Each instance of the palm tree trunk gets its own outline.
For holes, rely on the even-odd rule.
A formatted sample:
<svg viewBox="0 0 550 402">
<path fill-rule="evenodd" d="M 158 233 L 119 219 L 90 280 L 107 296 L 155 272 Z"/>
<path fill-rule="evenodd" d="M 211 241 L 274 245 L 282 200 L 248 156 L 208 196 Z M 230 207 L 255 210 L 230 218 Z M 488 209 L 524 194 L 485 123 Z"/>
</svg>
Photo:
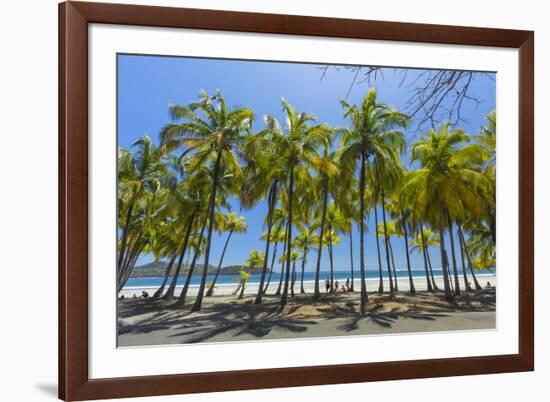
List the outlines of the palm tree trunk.
<svg viewBox="0 0 550 402">
<path fill-rule="evenodd" d="M 394 283 L 394 287 L 395 291 L 398 291 L 399 290 L 398 285 L 397 275 L 394 258 L 393 247 L 392 249 L 391 239 L 389 239 L 388 244 L 389 242 L 389 247 L 390 251 L 392 268 L 393 268 Z"/>
<path fill-rule="evenodd" d="M 214 169 L 214 173 L 211 196 L 209 204 L 209 211 L 208 213 L 209 219 L 207 239 L 204 262 L 202 277 L 197 297 L 196 296 L 195 302 L 191 310 L 193 312 L 201 309 L 208 271 L 210 252 L 214 220 L 215 203 L 220 170 L 220 162 L 223 151 L 219 149 Z"/>
<path fill-rule="evenodd" d="M 440 244 L 440 248 L 441 260 L 443 272 L 444 286 L 445 298 L 448 302 L 453 303 L 454 301 L 454 296 L 451 290 L 450 285 L 448 268 L 447 263 L 447 259 L 444 238 L 444 233 L 445 229 L 444 224 L 444 215 L 443 210 L 440 206 L 439 217 L 439 224 Z"/>
<path fill-rule="evenodd" d="M 130 277 L 138 257 L 145 247 L 147 242 L 142 242 L 136 246 L 137 248 L 134 253 L 129 259 L 128 263 L 123 269 L 123 275 L 119 285 L 118 286 L 118 293 L 122 290 Z"/>
<path fill-rule="evenodd" d="M 328 230 L 329 235 L 328 242 L 328 249 L 330 265 L 330 293 L 335 293 L 334 284 L 334 277 L 333 256 L 332 239 L 331 237 L 332 229 L 329 225 Z"/>
<path fill-rule="evenodd" d="M 279 283 L 276 292 L 275 291 L 275 296 L 277 296 L 281 295 L 283 282 L 284 277 L 285 265 L 285 261 L 282 261 L 281 264 L 281 269 Z M 285 244 L 286 246 L 286 243 Z"/>
<path fill-rule="evenodd" d="M 391 268 L 390 264 L 389 241 L 387 233 L 387 226 L 385 208 L 384 192 L 382 190 L 381 195 L 381 199 L 383 219 L 385 245 L 387 269 L 389 278 L 390 288 L 390 296 L 391 298 L 395 289 L 393 282 L 393 277 Z"/>
<path fill-rule="evenodd" d="M 360 263 L 361 285 L 360 310 L 361 315 L 366 315 L 366 305 L 368 301 L 368 297 L 366 289 L 365 276 L 365 267 L 364 244 L 364 219 L 365 175 L 365 155 L 363 152 L 361 155 L 360 182 L 359 184 L 360 190 Z"/>
<path fill-rule="evenodd" d="M 123 263 L 126 251 L 127 240 L 132 211 L 133 212 L 134 203 L 133 196 L 127 211 L 125 225 L 124 227 L 121 242 L 121 248 L 119 252 L 118 260 L 117 265 L 119 269 L 121 268 Z"/>
<path fill-rule="evenodd" d="M 176 284 L 179 277 L 182 266 L 183 258 L 185 254 L 187 249 L 188 243 L 191 233 L 193 224 L 197 211 L 196 209 L 190 217 L 188 222 L 185 236 L 181 251 L 179 257 L 178 263 L 171 283 L 167 292 L 163 297 L 165 299 L 171 300 L 174 296 Z"/>
<path fill-rule="evenodd" d="M 207 222 L 206 216 L 202 225 L 197 244 L 197 249 L 193 257 L 193 259 L 189 268 L 184 286 L 180 294 L 178 301 L 178 305 L 184 305 L 187 294 L 197 261 L 200 255 L 200 251 L 205 230 Z"/>
<path fill-rule="evenodd" d="M 472 265 L 470 257 L 466 244 L 464 237 L 463 231 L 461 226 L 459 224 L 458 228 L 459 232 L 459 237 L 461 241 L 461 244 L 467 259 L 469 268 L 474 281 L 474 283 L 476 290 L 481 290 L 482 288 L 478 281 L 474 271 Z"/>
<path fill-rule="evenodd" d="M 241 285 L 240 293 L 238 299 L 242 299 L 244 295 L 244 291 L 246 286 L 246 281 L 244 281 Z"/>
<path fill-rule="evenodd" d="M 433 287 L 433 288 L 435 291 L 439 291 L 440 290 L 435 279 L 434 275 L 431 261 L 430 252 L 429 246 L 426 245 L 426 253 L 428 264 L 429 271 Z"/>
<path fill-rule="evenodd" d="M 280 307 L 280 311 L 282 312 L 287 302 L 290 270 L 291 251 L 292 239 L 292 218 L 293 198 L 294 176 L 294 166 L 292 162 L 290 165 L 289 189 L 288 214 L 288 228 L 287 251 L 287 257 L 285 275 L 285 281 L 281 299 Z"/>
<path fill-rule="evenodd" d="M 304 287 L 304 279 L 305 267 L 308 250 L 308 249 L 306 246 L 303 251 L 303 255 L 301 267 L 301 281 L 300 292 L 301 294 L 305 294 L 306 293 Z"/>
<path fill-rule="evenodd" d="M 354 271 L 353 250 L 353 240 L 352 236 L 353 228 L 353 224 L 350 224 L 350 229 L 349 233 L 350 239 L 350 254 L 351 274 L 351 282 L 350 287 L 348 291 L 350 292 L 354 292 Z"/>
<path fill-rule="evenodd" d="M 423 228 L 422 224 L 419 224 L 419 229 L 421 234 L 422 246 L 422 250 L 424 262 L 425 270 L 427 285 L 427 290 L 430 292 L 434 292 L 435 290 L 431 281 L 430 280 L 430 272 L 428 264 L 426 245 L 425 240 Z"/>
<path fill-rule="evenodd" d="M 380 250 L 379 237 L 377 232 L 378 224 L 378 215 L 376 206 L 377 200 L 375 200 L 375 205 L 374 209 L 376 234 L 375 236 L 376 238 L 377 254 L 378 260 L 379 282 L 378 293 L 381 294 L 384 292 L 384 286 L 382 268 L 381 252 Z M 377 196 L 376 199 L 378 198 Z"/>
<path fill-rule="evenodd" d="M 141 230 L 136 230 L 130 237 L 127 241 L 126 246 L 126 252 L 122 262 L 122 266 L 117 266 L 117 274 L 118 280 L 117 284 L 120 285 L 125 275 L 126 268 L 129 266 L 129 263 L 132 258 L 134 254 L 134 250 L 139 246 L 139 241 L 142 237 L 140 231 Z"/>
<path fill-rule="evenodd" d="M 222 251 L 222 252 L 216 272 L 215 276 L 207 291 L 206 296 L 209 297 L 213 295 L 215 285 L 219 276 L 223 262 L 223 261 L 229 241 L 234 231 L 230 230 Z"/>
<path fill-rule="evenodd" d="M 455 281 L 454 285 L 455 291 L 455 295 L 460 295 L 460 287 L 458 275 L 458 270 L 456 258 L 454 242 L 453 225 L 452 220 L 448 212 L 448 210 L 446 214 L 449 227 L 450 240 L 451 246 L 451 252 L 453 264 L 454 281 Z"/>
<path fill-rule="evenodd" d="M 268 230 L 267 235 L 265 252 L 264 259 L 258 291 L 254 303 L 257 304 L 261 303 L 263 294 L 264 284 L 268 261 L 268 257 L 270 245 L 272 225 L 273 211 L 276 198 L 277 184 L 277 180 L 275 180 L 273 184 L 269 195 L 268 218 Z"/>
<path fill-rule="evenodd" d="M 313 299 L 319 299 L 321 295 L 320 290 L 319 284 L 320 276 L 320 268 L 322 253 L 323 242 L 325 219 L 326 221 L 326 213 L 328 201 L 328 191 L 325 184 L 323 199 L 322 213 L 320 229 L 319 238 L 319 242 L 317 259 L 315 281 L 314 294 Z"/>
<path fill-rule="evenodd" d="M 406 257 L 407 265 L 409 280 L 409 293 L 411 294 L 415 294 L 416 292 L 413 279 L 410 261 L 409 250 L 408 236 L 406 223 L 403 223 L 403 229 L 405 245 Z"/>
<path fill-rule="evenodd" d="M 284 277 L 284 269 L 285 261 L 283 260 L 281 264 L 281 269 L 280 278 L 277 290 L 275 294 L 277 296 L 281 295 L 283 281 Z M 287 221 L 285 232 L 285 234 L 283 246 L 283 256 L 285 256 L 284 249 L 286 246 L 286 244 L 288 236 L 288 223 Z"/>
<path fill-rule="evenodd" d="M 292 270 L 291 281 L 291 297 L 295 297 L 294 287 L 295 285 L 296 274 L 295 270 L 296 266 L 296 262 L 297 261 L 293 260 Z"/>
<path fill-rule="evenodd" d="M 158 290 L 154 293 L 153 298 L 157 298 L 161 297 L 164 291 L 164 289 L 169 278 L 174 264 L 177 257 L 177 253 L 178 252 L 174 253 L 170 260 L 165 272 L 164 278 L 162 283 Z"/>
<path fill-rule="evenodd" d="M 126 260 L 123 264 L 121 273 L 118 277 L 119 281 L 118 286 L 118 291 L 122 290 L 131 275 L 136 263 L 139 256 L 147 244 L 147 242 L 143 240 L 143 236 L 140 235 L 135 241 L 134 245 L 133 245 L 128 253 Z"/>
<path fill-rule="evenodd" d="M 272 277 L 277 251 L 278 242 L 275 242 L 273 250 L 273 253 L 271 262 L 269 275 L 267 283 L 263 289 L 263 294 L 265 295 L 266 292 L 269 287 Z"/>
<path fill-rule="evenodd" d="M 471 291 L 472 289 L 469 282 L 466 271 L 466 265 L 464 252 L 460 238 L 460 236 L 458 233 L 459 241 L 459 246 L 461 259 L 461 263 L 463 275 L 464 282 L 466 291 Z"/>
</svg>

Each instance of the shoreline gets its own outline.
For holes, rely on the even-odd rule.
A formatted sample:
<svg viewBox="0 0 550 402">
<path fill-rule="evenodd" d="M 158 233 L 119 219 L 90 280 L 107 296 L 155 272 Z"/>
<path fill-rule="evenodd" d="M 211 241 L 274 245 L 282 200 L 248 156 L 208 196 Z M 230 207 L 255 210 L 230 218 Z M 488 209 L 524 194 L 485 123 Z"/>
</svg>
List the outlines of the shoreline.
<svg viewBox="0 0 550 402">
<path fill-rule="evenodd" d="M 124 287 L 118 294 L 119 298 L 122 294 L 125 298 L 132 298 L 134 294 L 139 297 L 144 290 L 151 296 L 160 286 L 137 286 L 135 287 Z M 214 293 L 215 296 L 230 296 L 238 286 L 237 282 L 233 283 L 217 284 Z M 496 274 L 477 274 L 478 281 L 483 289 L 488 281 L 494 287 L 497 281 L 497 275 Z M 368 293 L 378 292 L 379 278 L 369 278 L 365 280 Z M 415 277 L 413 280 L 416 291 L 427 291 L 426 277 Z M 409 277 L 397 279 L 399 291 L 407 292 L 409 288 Z M 247 295 L 256 294 L 260 283 L 248 283 L 243 294 Z M 313 293 L 315 281 L 304 281 L 304 289 L 306 293 Z M 198 294 L 199 284 L 189 285 L 188 296 L 194 297 Z M 272 281 L 267 292 L 272 294 L 276 292 L 279 283 Z M 440 289 L 443 289 L 443 276 L 434 276 L 435 282 Z M 354 283 L 354 288 L 357 293 L 360 289 L 360 279 L 355 278 Z M 389 289 L 389 282 L 387 278 L 384 278 L 384 289 L 386 293 Z M 294 289 L 296 293 L 300 293 L 300 282 L 296 280 Z M 177 298 L 183 287 L 182 285 L 177 285 L 175 293 Z M 320 281 L 321 292 L 325 293 L 324 279 Z M 464 281 L 460 274 L 459 279 L 462 290 L 464 287 Z M 340 286 L 345 285 L 345 280 L 338 280 Z M 471 286 L 473 287 L 473 280 L 469 274 Z"/>
</svg>

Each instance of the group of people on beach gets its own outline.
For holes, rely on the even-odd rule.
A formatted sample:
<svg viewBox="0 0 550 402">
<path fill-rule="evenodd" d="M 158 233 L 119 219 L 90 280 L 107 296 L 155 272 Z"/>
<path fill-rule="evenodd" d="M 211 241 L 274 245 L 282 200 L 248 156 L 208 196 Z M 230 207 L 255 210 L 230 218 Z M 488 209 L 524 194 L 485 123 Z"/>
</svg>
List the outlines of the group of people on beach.
<svg viewBox="0 0 550 402">
<path fill-rule="evenodd" d="M 349 278 L 347 278 L 345 284 L 340 287 L 339 288 L 339 284 L 338 280 L 334 281 L 334 288 L 337 293 L 345 293 L 350 291 L 351 290 L 350 285 L 351 282 Z M 331 289 L 331 282 L 328 276 L 325 280 L 325 284 L 326 292 L 327 293 L 332 290 Z"/>
</svg>

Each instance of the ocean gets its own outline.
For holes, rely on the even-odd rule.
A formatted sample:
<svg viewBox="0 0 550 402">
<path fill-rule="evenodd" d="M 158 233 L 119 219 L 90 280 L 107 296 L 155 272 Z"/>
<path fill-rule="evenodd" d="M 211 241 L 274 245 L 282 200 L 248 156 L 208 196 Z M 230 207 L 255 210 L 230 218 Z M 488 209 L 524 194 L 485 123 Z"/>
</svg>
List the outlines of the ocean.
<svg viewBox="0 0 550 402">
<path fill-rule="evenodd" d="M 130 278 L 123 289 L 153 289 L 158 288 L 162 283 L 163 277 L 151 277 L 149 278 Z M 239 275 L 219 275 L 216 286 L 234 286 L 239 280 Z M 347 278 L 351 278 L 351 271 L 340 271 L 334 271 L 334 278 L 343 284 Z M 378 271 L 366 270 L 366 278 L 369 282 L 378 280 Z M 413 270 L 412 273 L 414 279 L 425 279 L 425 270 Z M 315 281 L 315 272 L 304 272 L 304 282 L 311 282 Z M 260 274 L 250 275 L 249 285 L 258 284 L 260 281 Z M 199 286 L 201 279 L 200 275 L 194 275 L 191 280 L 191 286 Z M 490 270 L 482 270 L 480 271 L 475 271 L 477 277 L 481 276 L 494 275 Z M 408 278 L 408 270 L 397 270 L 397 278 Z M 325 278 L 330 278 L 330 271 L 321 271 L 320 276 L 320 281 L 324 283 Z M 280 273 L 273 272 L 271 283 L 277 283 L 280 279 Z M 434 277 L 443 277 L 442 270 L 433 270 Z M 182 276 L 178 279 L 177 286 L 183 286 L 186 276 Z M 296 271 L 296 281 L 299 282 L 301 278 L 301 272 Z M 355 270 L 354 274 L 356 282 L 360 277 L 360 272 Z M 207 275 L 207 284 L 214 279 L 214 275 Z M 387 279 L 387 272 L 383 272 L 384 279 Z M 459 276 L 462 280 L 462 270 L 459 270 Z M 467 271 L 468 278 L 471 277 L 470 272 Z M 268 280 L 268 273 L 265 280 Z"/>
</svg>

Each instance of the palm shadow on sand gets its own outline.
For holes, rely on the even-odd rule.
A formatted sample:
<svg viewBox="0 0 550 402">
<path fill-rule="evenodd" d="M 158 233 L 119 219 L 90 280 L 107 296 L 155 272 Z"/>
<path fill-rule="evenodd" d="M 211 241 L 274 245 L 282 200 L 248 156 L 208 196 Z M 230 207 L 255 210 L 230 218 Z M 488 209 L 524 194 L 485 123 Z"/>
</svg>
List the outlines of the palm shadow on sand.
<svg viewBox="0 0 550 402">
<path fill-rule="evenodd" d="M 190 305 L 181 307 L 161 301 L 149 302 L 145 301 L 138 306 L 134 307 L 133 311 L 121 311 L 120 317 L 124 318 L 132 315 L 152 313 L 150 318 L 141 322 L 126 326 L 119 324 L 119 334 L 142 334 L 167 329 L 178 329 L 176 333 L 169 335 L 169 338 L 185 338 L 187 343 L 193 343 L 204 342 L 222 333 L 230 333 L 235 337 L 242 335 L 250 335 L 256 338 L 262 338 L 273 331 L 278 332 L 300 333 L 306 331 L 308 326 L 317 324 L 312 320 L 296 319 L 277 313 L 277 303 L 271 303 L 256 305 L 250 302 L 242 303 L 229 303 L 209 305 L 201 310 L 200 314 L 190 312 Z M 159 306 L 163 308 L 166 313 L 158 313 Z"/>
<path fill-rule="evenodd" d="M 183 307 L 175 302 L 160 300 L 134 300 L 121 303 L 119 310 L 119 335 L 135 335 L 167 330 L 174 331 L 166 337 L 174 341 L 168 343 L 195 343 L 204 342 L 223 334 L 236 338 L 243 337 L 261 339 L 273 333 L 277 333 L 277 338 L 291 337 L 292 334 L 305 333 L 309 327 L 317 325 L 319 321 L 339 319 L 344 322 L 336 327 L 343 335 L 359 330 L 362 322 L 369 322 L 389 330 L 397 320 L 404 319 L 430 321 L 449 316 L 456 312 L 495 311 L 495 289 L 485 289 L 480 291 L 465 292 L 457 298 L 457 303 L 453 305 L 446 302 L 442 293 L 434 294 L 422 293 L 412 296 L 404 292 L 398 293 L 395 299 L 390 299 L 386 296 L 372 296 L 367 306 L 367 313 L 363 317 L 359 312 L 357 295 L 337 295 L 323 296 L 321 300 L 315 301 L 310 297 L 299 296 L 290 300 L 283 314 L 278 312 L 278 298 L 267 296 L 263 304 L 255 305 L 252 299 L 216 304 L 208 304 L 198 313 L 191 313 L 191 301 Z M 133 317 L 141 317 L 138 321 L 124 322 Z M 391 303 L 398 303 L 396 307 Z"/>
</svg>

